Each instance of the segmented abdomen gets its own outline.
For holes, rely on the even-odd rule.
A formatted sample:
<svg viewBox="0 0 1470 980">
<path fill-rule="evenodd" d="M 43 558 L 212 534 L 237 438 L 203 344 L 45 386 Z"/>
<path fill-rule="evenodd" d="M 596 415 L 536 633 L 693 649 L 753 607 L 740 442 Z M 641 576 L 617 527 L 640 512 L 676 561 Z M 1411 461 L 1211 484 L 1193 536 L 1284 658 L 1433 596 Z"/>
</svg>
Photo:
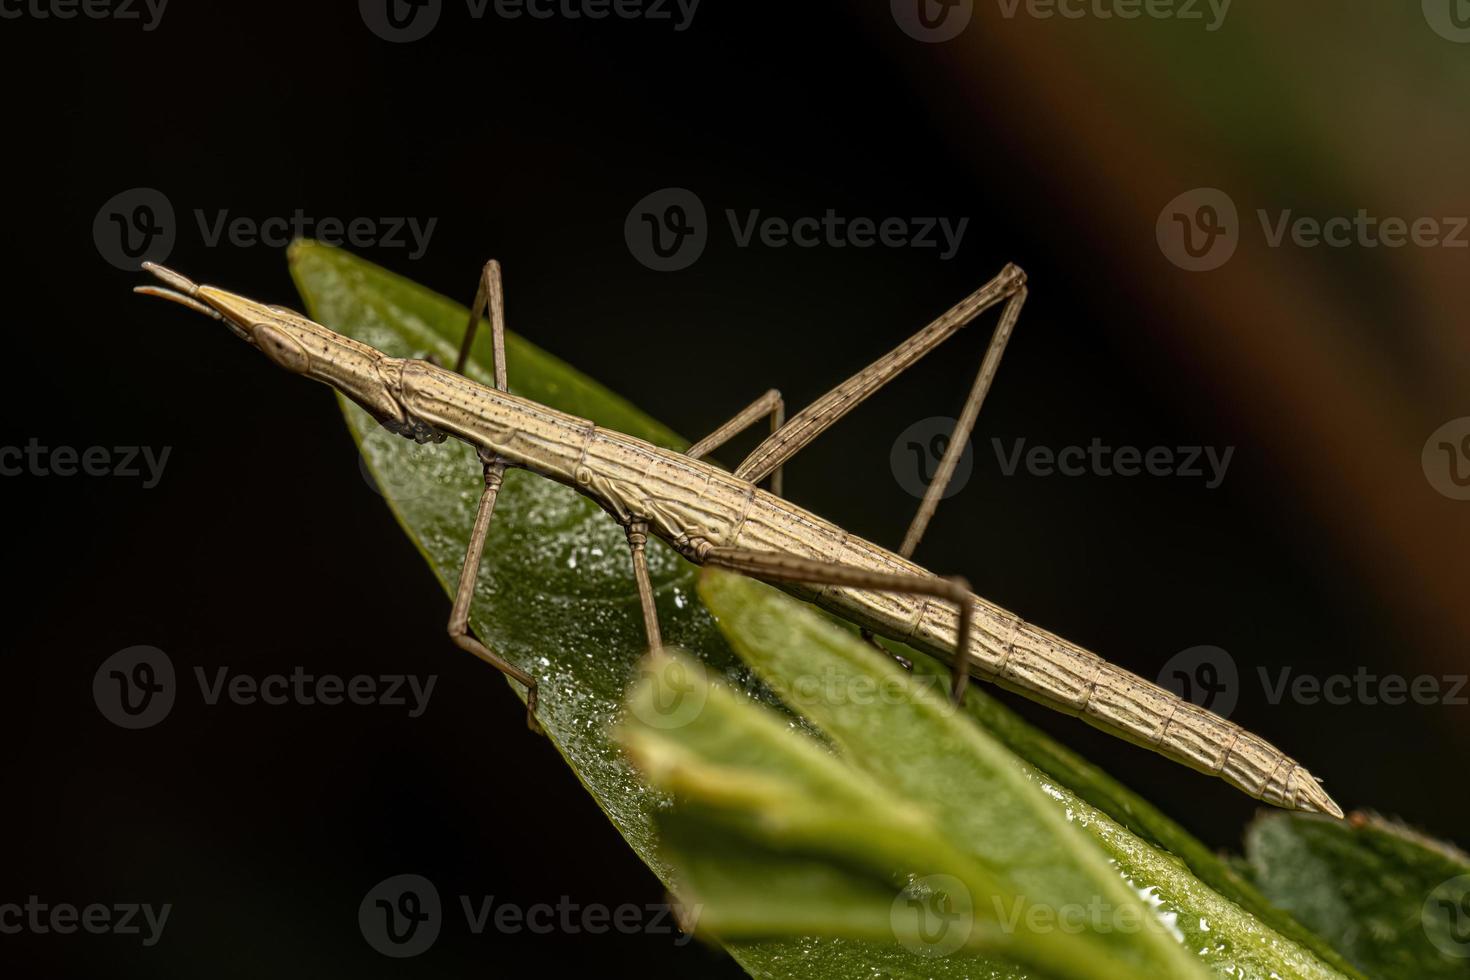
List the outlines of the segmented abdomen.
<svg viewBox="0 0 1470 980">
<path fill-rule="evenodd" d="M 969 654 L 972 675 L 1017 692 L 1064 713 L 1075 715 L 1107 732 L 1153 750 L 1203 773 L 1217 775 L 1253 797 L 1280 807 L 1313 809 L 1313 791 L 1321 792 L 1315 780 L 1288 755 L 1238 725 L 1090 652 L 975 596 L 975 619 Z M 958 612 L 946 603 L 920 601 L 921 610 L 908 642 L 947 660 L 952 656 L 958 625 Z"/>
<path fill-rule="evenodd" d="M 1340 812 L 1306 769 L 1262 738 L 1084 649 L 1023 620 L 975 595 L 969 657 L 972 676 L 997 684 L 1061 712 L 1079 716 L 1096 727 L 1207 774 L 1217 775 L 1254 798 L 1282 807 L 1334 813 Z M 757 491 L 731 542 L 745 548 L 798 555 L 891 573 L 933 574 L 919 566 L 764 492 Z M 842 587 L 783 586 L 787 591 L 814 602 L 878 634 L 913 645 L 950 663 L 958 629 L 958 608 L 944 600 Z"/>
</svg>

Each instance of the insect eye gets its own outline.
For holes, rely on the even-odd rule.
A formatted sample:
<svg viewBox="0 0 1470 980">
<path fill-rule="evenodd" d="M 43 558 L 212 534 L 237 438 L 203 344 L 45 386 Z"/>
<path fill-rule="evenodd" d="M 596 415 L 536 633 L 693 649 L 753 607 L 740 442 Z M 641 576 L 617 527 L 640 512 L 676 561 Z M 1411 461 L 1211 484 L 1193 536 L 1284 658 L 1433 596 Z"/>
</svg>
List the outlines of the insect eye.
<svg viewBox="0 0 1470 980">
<path fill-rule="evenodd" d="M 258 346 L 274 364 L 293 373 L 301 374 L 306 372 L 310 365 L 310 360 L 304 348 L 293 338 L 275 326 L 265 323 L 259 323 L 253 326 L 253 336 Z"/>
</svg>

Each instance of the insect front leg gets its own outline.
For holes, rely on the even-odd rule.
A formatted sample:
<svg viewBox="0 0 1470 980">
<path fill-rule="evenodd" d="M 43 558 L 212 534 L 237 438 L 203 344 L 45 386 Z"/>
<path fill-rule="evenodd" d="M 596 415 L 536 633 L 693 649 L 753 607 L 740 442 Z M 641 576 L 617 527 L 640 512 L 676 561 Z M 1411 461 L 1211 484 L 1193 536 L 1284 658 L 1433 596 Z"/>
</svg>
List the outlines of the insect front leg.
<svg viewBox="0 0 1470 980">
<path fill-rule="evenodd" d="M 491 518 L 506 469 L 505 461 L 496 457 L 482 456 L 484 485 L 447 629 L 450 637 L 459 648 L 469 652 L 525 686 L 527 691 L 527 722 L 530 729 L 539 733 L 541 729 L 535 715 L 537 704 L 537 683 L 531 675 L 493 652 L 471 633 L 468 620 Z"/>
</svg>

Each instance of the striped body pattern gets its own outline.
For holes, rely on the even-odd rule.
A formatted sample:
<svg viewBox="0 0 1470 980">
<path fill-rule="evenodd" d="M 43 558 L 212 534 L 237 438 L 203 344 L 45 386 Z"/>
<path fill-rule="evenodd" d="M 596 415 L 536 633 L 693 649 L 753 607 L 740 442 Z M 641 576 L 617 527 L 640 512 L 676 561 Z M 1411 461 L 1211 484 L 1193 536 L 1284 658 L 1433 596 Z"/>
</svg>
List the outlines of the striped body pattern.
<svg viewBox="0 0 1470 980">
<path fill-rule="evenodd" d="M 932 575 L 924 569 L 716 466 L 477 383 L 423 361 L 403 361 L 392 373 L 402 380 L 396 396 L 412 417 L 588 495 L 621 522 L 639 521 L 693 562 L 711 546 L 729 546 L 816 559 L 876 571 Z M 1253 797 L 1278 807 L 1341 814 L 1307 770 L 1266 740 L 977 596 L 969 656 L 970 673 L 1209 775 L 1216 775 Z M 782 588 L 890 639 L 905 642 L 945 660 L 952 659 L 958 631 L 958 609 L 943 600 L 840 586 L 818 587 L 784 584 Z"/>
<path fill-rule="evenodd" d="M 1233 785 L 1255 798 L 1281 807 L 1343 816 L 1309 771 L 1266 741 L 1162 688 L 975 596 L 953 579 L 942 579 L 900 555 L 849 533 L 756 484 L 815 435 L 985 308 L 1007 302 L 964 414 L 972 422 L 1024 298 L 1024 274 L 1013 265 L 891 352 L 821 398 L 773 432 L 734 473 L 507 392 L 503 354 L 495 360 L 495 388 L 424 360 L 395 358 L 298 314 L 192 281 L 159 265 L 144 264 L 165 286 L 139 286 L 136 291 L 164 298 L 220 321 L 282 369 L 326 383 L 368 411 L 385 428 L 423 443 L 455 436 L 478 449 L 487 477 L 449 629 L 456 643 L 527 685 L 528 717 L 534 727 L 534 678 L 504 661 L 467 634 L 468 608 L 493 506 L 505 465 L 520 467 L 574 488 L 597 503 L 626 528 L 651 646 L 659 642 L 643 547 L 646 534 L 656 534 L 692 562 L 720 564 L 775 581 L 785 589 L 879 635 L 907 643 L 952 663 L 962 634 L 968 637 L 960 680 L 985 679 Z M 498 265 L 490 262 L 474 305 L 489 304 L 497 351 L 504 351 Z M 936 501 L 943 483 L 936 476 L 902 550 L 906 555 Z M 462 364 L 473 336 L 473 317 L 460 350 Z M 813 579 L 846 585 L 796 585 Z"/>
</svg>

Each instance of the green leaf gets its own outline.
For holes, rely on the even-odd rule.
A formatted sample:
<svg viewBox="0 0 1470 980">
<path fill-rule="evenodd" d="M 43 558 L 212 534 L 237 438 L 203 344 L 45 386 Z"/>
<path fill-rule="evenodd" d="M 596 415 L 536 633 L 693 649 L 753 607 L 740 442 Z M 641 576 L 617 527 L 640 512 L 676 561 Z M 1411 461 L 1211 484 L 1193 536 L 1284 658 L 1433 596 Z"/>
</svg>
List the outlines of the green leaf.
<svg viewBox="0 0 1470 980">
<path fill-rule="evenodd" d="M 472 626 L 490 646 L 541 679 L 541 719 L 553 743 L 629 844 L 665 882 L 671 880 L 671 869 L 659 858 L 654 815 L 665 798 L 641 784 L 608 734 L 645 646 L 624 534 L 600 509 L 568 489 L 521 471 L 510 471 L 498 504 L 473 605 Z M 432 356 L 451 364 L 468 314 L 462 306 L 336 248 L 300 241 L 290 249 L 291 271 L 311 316 L 341 332 L 398 356 Z M 480 486 L 479 466 L 470 448 L 454 442 L 422 447 L 385 431 L 353 404 L 341 401 L 350 429 L 393 512 L 448 593 L 457 580 Z M 1121 823 L 1167 846 L 1225 895 L 1249 908 L 1249 903 L 1221 884 L 1223 867 L 1206 849 L 1120 786 L 1019 722 L 1000 705 L 973 688 L 967 707 L 1018 753 L 1082 794 Z M 547 404 L 669 447 L 682 448 L 685 441 L 623 400 L 515 335 L 506 338 L 511 390 Z M 730 944 L 731 953 L 755 975 L 828 977 L 945 975 L 899 946 L 846 940 L 810 940 Z M 650 545 L 650 562 L 665 640 L 697 654 L 714 676 L 768 698 L 727 646 L 694 592 L 693 568 L 656 541 Z M 488 383 L 489 331 L 481 330 L 468 373 Z M 915 658 L 918 671 L 939 670 L 928 658 Z M 444 656 L 462 656 L 446 642 Z"/>
<path fill-rule="evenodd" d="M 1090 911 L 1080 903 L 1095 894 L 1090 886 L 1078 889 L 1077 930 L 1061 931 L 1010 884 L 952 839 L 942 812 L 850 764 L 790 724 L 789 719 L 705 677 L 697 661 L 663 652 L 650 657 L 645 680 L 632 692 L 624 742 L 650 781 L 674 794 L 680 806 L 662 817 L 664 849 L 680 870 L 679 895 L 705 932 L 727 939 L 759 939 L 820 934 L 900 944 L 919 956 L 957 957 L 942 973 L 976 968 L 964 953 L 985 952 L 984 969 L 1016 975 L 1003 959 L 1031 965 L 1043 976 L 1126 979 L 1142 972 L 1186 977 L 1203 974 L 1080 835 L 1060 820 L 1062 832 L 1078 834 L 1078 852 L 1096 862 L 1090 884 L 1103 894 L 1091 906 L 1103 924 L 1120 921 L 1136 926 L 1113 945 L 1081 932 Z M 1070 866 L 1047 868 L 1042 881 L 1067 876 Z M 1034 853 L 1029 858 L 1038 868 L 1056 855 Z"/>
<path fill-rule="evenodd" d="M 917 671 L 911 676 L 832 619 L 768 586 L 739 576 L 705 573 L 699 591 L 735 648 L 785 703 L 816 727 L 852 767 L 931 816 L 935 825 L 968 856 L 1030 902 L 1063 911 L 1100 906 L 1122 920 L 1144 900 L 1167 923 L 1174 939 L 1157 930 L 1115 930 L 1107 935 L 1114 952 L 1140 973 L 1184 976 L 1194 967 L 1184 950 L 1192 950 L 1218 973 L 1231 976 L 1337 976 L 1307 950 L 1277 933 L 1198 880 L 1177 857 L 1141 839 L 1070 791 L 1021 760 L 991 734 L 948 706 L 943 678 Z M 927 874 L 922 864 L 904 869 Z M 685 737 L 685 727 L 670 734 Z"/>
<path fill-rule="evenodd" d="M 1348 976 L 1362 976 L 1333 946 L 1267 899 L 1248 877 L 1184 830 L 1181 826 L 1096 766 L 1046 736 L 991 697 L 981 694 L 966 699 L 966 711 L 1022 759 L 1066 785 L 1069 789 L 1140 838 L 1180 858 L 1202 882 L 1291 941 L 1311 951 L 1317 958 Z M 947 677 L 948 667 L 909 651 L 904 654 L 921 670 Z"/>
<path fill-rule="evenodd" d="M 1326 937 L 1353 962 L 1374 977 L 1409 980 L 1470 977 L 1470 856 L 1383 818 L 1356 815 L 1346 822 L 1295 814 L 1272 814 L 1254 821 L 1246 835 L 1246 856 L 1261 888 L 1271 899 Z"/>
<path fill-rule="evenodd" d="M 549 738 L 630 846 L 667 883 L 672 871 L 658 856 L 654 815 L 664 798 L 640 781 L 609 734 L 646 648 L 625 536 L 605 513 L 571 490 L 521 471 L 508 472 L 491 527 L 470 621 L 479 636 L 497 652 L 530 671 L 540 681 L 540 720 Z M 340 332 L 397 356 L 433 356 L 452 364 L 468 313 L 464 307 L 337 248 L 300 240 L 289 249 L 291 271 L 310 316 Z M 339 398 L 350 430 L 394 514 L 448 594 L 457 582 L 481 484 L 480 467 L 469 447 L 453 442 L 422 446 L 387 432 L 354 404 Z M 687 443 L 613 394 L 517 336 L 507 336 L 507 363 L 512 391 L 668 447 L 683 447 Z M 730 944 L 729 951 L 752 975 L 792 977 L 929 976 L 928 963 L 899 948 L 845 941 L 820 940 Z M 693 567 L 655 541 L 648 552 L 665 640 L 699 652 L 707 668 L 741 686 L 750 673 L 729 650 L 693 590 Z M 468 374 L 489 384 L 488 330 L 481 329 Z M 464 657 L 445 640 L 444 655 Z"/>
</svg>

